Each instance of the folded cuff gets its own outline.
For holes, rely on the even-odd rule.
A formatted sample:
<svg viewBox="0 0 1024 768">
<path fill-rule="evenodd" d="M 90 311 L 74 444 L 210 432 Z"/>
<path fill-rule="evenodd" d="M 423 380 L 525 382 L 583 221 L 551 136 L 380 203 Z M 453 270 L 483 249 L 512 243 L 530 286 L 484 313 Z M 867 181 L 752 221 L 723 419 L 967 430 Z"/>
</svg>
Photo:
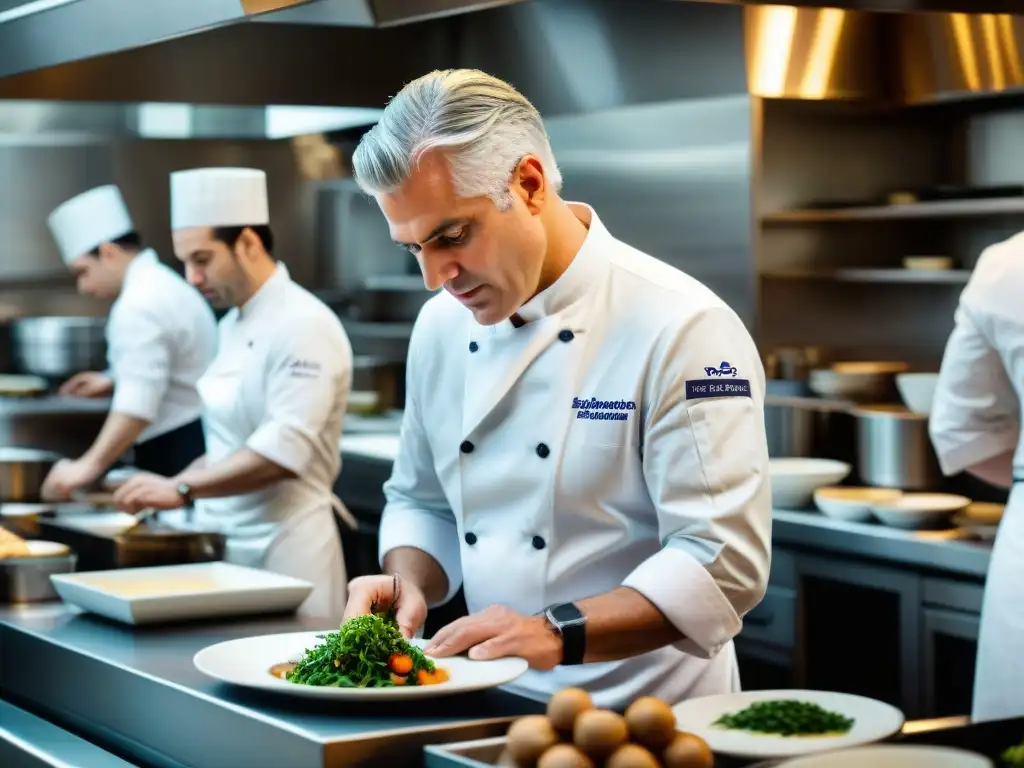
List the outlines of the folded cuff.
<svg viewBox="0 0 1024 768">
<path fill-rule="evenodd" d="M 291 425 L 273 421 L 262 424 L 245 443 L 248 448 L 277 465 L 292 472 L 297 476 L 303 476 L 311 465 L 313 454 L 313 446 L 302 430 Z"/>
<path fill-rule="evenodd" d="M 958 440 L 956 447 L 942 448 L 940 440 L 933 440 L 937 446 L 936 454 L 943 473 L 949 477 L 987 460 L 1015 450 L 1018 437 L 1013 429 L 1001 432 L 980 433 L 964 441 Z"/>
<path fill-rule="evenodd" d="M 122 380 L 116 381 L 110 409 L 112 411 L 144 420 L 151 423 L 155 421 L 157 416 L 164 389 L 156 384 L 143 381 Z"/>
<path fill-rule="evenodd" d="M 741 631 L 742 625 L 741 619 L 706 568 L 687 552 L 673 548 L 665 548 L 643 562 L 625 579 L 624 586 L 634 589 L 654 604 L 683 635 L 683 639 L 674 645 L 681 651 L 703 658 L 712 658 Z"/>
<path fill-rule="evenodd" d="M 448 592 L 441 601 L 428 607 L 446 604 L 458 591 L 462 584 L 461 549 L 457 531 L 453 520 L 446 520 L 432 512 L 396 506 L 387 506 L 383 514 L 379 529 L 379 559 L 381 566 L 387 553 L 399 547 L 412 547 L 424 551 L 437 561 L 446 575 L 448 583 Z"/>
</svg>

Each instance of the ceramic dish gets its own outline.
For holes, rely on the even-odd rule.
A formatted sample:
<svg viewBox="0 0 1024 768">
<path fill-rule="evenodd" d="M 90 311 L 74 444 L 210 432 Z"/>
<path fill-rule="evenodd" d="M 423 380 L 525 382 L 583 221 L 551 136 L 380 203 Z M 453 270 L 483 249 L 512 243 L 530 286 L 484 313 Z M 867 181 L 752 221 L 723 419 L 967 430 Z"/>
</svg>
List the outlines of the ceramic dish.
<svg viewBox="0 0 1024 768">
<path fill-rule="evenodd" d="M 955 514 L 964 509 L 971 503 L 970 499 L 959 495 L 932 493 L 904 493 L 899 498 L 889 501 L 879 502 L 872 505 L 872 513 L 883 523 L 892 527 L 911 530 L 934 528 L 939 528 L 948 525 Z"/>
<path fill-rule="evenodd" d="M 846 478 L 852 470 L 851 465 L 837 461 L 825 459 L 795 458 L 772 458 L 770 462 L 773 507 L 783 509 L 799 509 L 809 506 L 817 489 L 835 484 Z"/>
<path fill-rule="evenodd" d="M 896 500 L 903 494 L 900 490 L 880 488 L 848 487 L 822 487 L 813 493 L 815 505 L 826 517 L 851 522 L 866 522 L 872 519 L 872 504 Z"/>
</svg>

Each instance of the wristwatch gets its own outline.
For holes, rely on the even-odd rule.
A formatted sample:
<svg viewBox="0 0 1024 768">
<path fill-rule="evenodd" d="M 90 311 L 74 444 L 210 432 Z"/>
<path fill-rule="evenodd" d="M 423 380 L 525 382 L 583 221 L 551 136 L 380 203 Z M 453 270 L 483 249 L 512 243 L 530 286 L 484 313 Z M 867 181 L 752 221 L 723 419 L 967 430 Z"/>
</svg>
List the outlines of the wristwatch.
<svg viewBox="0 0 1024 768">
<path fill-rule="evenodd" d="M 185 508 L 190 510 L 194 508 L 194 498 L 190 484 L 182 483 L 178 485 L 176 490 L 185 502 Z"/>
<path fill-rule="evenodd" d="M 562 603 L 550 606 L 544 610 L 544 616 L 555 631 L 561 636 L 563 643 L 562 665 L 579 665 L 583 663 L 586 649 L 586 618 L 581 610 L 573 603 Z"/>
</svg>

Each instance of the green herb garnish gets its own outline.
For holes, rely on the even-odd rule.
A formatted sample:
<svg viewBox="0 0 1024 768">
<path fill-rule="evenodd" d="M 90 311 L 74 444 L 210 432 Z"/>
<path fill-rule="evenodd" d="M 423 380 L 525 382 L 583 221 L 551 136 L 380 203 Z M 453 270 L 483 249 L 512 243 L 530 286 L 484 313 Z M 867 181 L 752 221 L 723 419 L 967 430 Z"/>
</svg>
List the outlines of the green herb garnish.
<svg viewBox="0 0 1024 768">
<path fill-rule="evenodd" d="M 771 700 L 757 702 L 736 713 L 724 715 L 714 724 L 731 729 L 786 736 L 811 735 L 848 732 L 854 723 L 853 719 L 824 709 L 816 704 L 792 700 Z"/>
<path fill-rule="evenodd" d="M 1024 743 L 1007 748 L 1000 756 L 1001 760 L 1008 765 L 1013 766 L 1024 766 Z"/>
<path fill-rule="evenodd" d="M 293 671 L 287 673 L 286 678 L 290 682 L 307 685 L 339 687 L 391 687 L 396 684 L 389 662 L 394 656 L 405 656 L 412 660 L 412 668 L 401 676 L 399 684 L 418 685 L 417 671 L 435 672 L 435 665 L 419 649 L 406 641 L 391 615 L 368 614 L 352 618 L 344 623 L 338 631 L 316 636 L 323 641 L 312 649 L 307 649 Z"/>
</svg>

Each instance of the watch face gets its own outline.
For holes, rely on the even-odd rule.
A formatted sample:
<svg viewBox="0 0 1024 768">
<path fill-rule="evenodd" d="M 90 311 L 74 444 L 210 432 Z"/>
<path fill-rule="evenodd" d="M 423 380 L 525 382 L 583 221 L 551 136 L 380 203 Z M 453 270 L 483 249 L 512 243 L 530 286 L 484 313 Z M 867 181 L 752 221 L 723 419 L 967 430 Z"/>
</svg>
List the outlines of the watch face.
<svg viewBox="0 0 1024 768">
<path fill-rule="evenodd" d="M 574 623 L 583 619 L 583 614 L 573 603 L 565 603 L 554 606 L 550 608 L 551 616 L 560 624 Z"/>
</svg>

